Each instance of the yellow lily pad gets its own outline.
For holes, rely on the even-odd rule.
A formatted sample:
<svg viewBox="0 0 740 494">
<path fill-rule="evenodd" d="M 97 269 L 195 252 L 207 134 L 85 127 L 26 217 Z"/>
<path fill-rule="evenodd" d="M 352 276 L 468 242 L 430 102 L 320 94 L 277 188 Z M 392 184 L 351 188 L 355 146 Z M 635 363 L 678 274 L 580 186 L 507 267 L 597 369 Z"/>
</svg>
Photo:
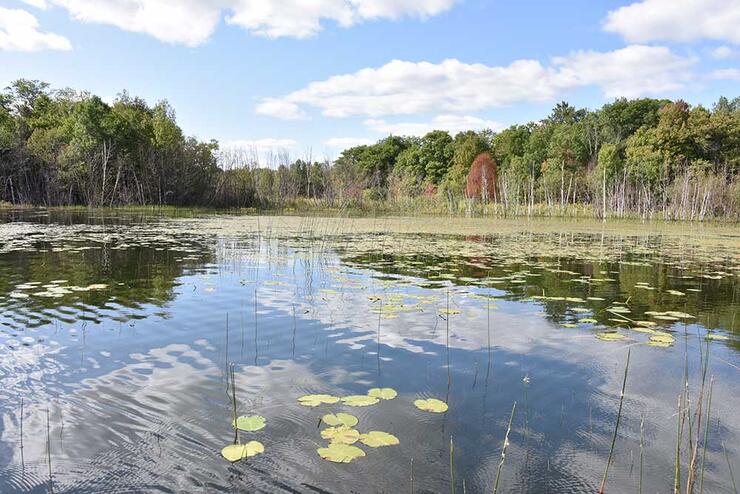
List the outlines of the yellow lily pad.
<svg viewBox="0 0 740 494">
<path fill-rule="evenodd" d="M 705 335 L 705 339 L 712 340 L 716 340 L 725 341 L 729 340 L 729 337 L 724 335 L 716 334 L 710 334 L 712 333 Z"/>
<path fill-rule="evenodd" d="M 352 444 L 358 441 L 361 435 L 357 430 L 344 426 L 338 427 L 330 427 L 321 431 L 321 437 L 329 440 L 333 443 Z"/>
<path fill-rule="evenodd" d="M 414 405 L 421 410 L 430 412 L 435 413 L 445 413 L 448 409 L 448 405 L 443 401 L 433 398 L 428 399 L 418 399 L 414 401 Z"/>
<path fill-rule="evenodd" d="M 324 394 L 317 394 L 315 395 L 305 395 L 298 398 L 299 403 L 304 406 L 313 407 L 318 406 L 322 404 L 334 404 L 339 402 L 340 398 L 335 396 Z"/>
<path fill-rule="evenodd" d="M 377 398 L 385 400 L 390 400 L 396 397 L 398 393 L 394 389 L 390 388 L 373 388 L 368 391 L 368 395 Z"/>
<path fill-rule="evenodd" d="M 372 396 L 364 395 L 352 395 L 341 398 L 342 403 L 348 406 L 357 407 L 363 407 L 377 404 L 379 402 L 378 398 Z"/>
<path fill-rule="evenodd" d="M 360 457 L 364 457 L 365 453 L 359 447 L 338 443 L 333 443 L 325 448 L 318 448 L 317 452 L 323 459 L 337 463 L 349 463 Z"/>
<path fill-rule="evenodd" d="M 227 446 L 222 449 L 221 453 L 223 457 L 232 463 L 248 457 L 255 456 L 264 452 L 264 445 L 258 441 L 251 441 L 245 444 L 232 444 Z"/>
<path fill-rule="evenodd" d="M 334 427 L 338 426 L 353 427 L 358 424 L 358 420 L 355 416 L 345 413 L 341 412 L 336 414 L 327 414 L 322 417 L 322 422 L 330 426 Z"/>
<path fill-rule="evenodd" d="M 359 438 L 360 442 L 367 446 L 375 448 L 401 444 L 397 437 L 389 433 L 378 431 L 371 431 L 365 434 L 361 434 Z"/>
<path fill-rule="evenodd" d="M 661 332 L 649 337 L 649 344 L 653 346 L 667 347 L 672 345 L 675 343 L 675 339 L 671 334 Z"/>
</svg>

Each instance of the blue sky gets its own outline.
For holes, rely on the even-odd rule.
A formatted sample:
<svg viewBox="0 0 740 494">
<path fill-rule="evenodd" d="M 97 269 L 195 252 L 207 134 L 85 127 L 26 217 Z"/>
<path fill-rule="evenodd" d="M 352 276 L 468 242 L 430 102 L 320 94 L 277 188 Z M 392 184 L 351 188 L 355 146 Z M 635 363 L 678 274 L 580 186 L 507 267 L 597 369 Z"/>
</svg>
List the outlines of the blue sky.
<svg viewBox="0 0 740 494">
<path fill-rule="evenodd" d="M 0 85 L 18 78 L 42 79 L 57 87 L 84 88 L 109 100 L 124 89 L 153 103 L 166 97 L 176 110 L 179 123 L 188 134 L 261 150 L 281 148 L 302 157 L 310 147 L 314 157 L 336 156 L 345 145 L 379 139 L 388 134 L 421 134 L 435 127 L 457 130 L 508 125 L 541 118 L 562 98 L 577 106 L 596 107 L 619 96 L 681 97 L 690 102 L 709 105 L 721 95 L 740 97 L 740 0 L 533 1 L 467 0 L 0 0 Z"/>
</svg>

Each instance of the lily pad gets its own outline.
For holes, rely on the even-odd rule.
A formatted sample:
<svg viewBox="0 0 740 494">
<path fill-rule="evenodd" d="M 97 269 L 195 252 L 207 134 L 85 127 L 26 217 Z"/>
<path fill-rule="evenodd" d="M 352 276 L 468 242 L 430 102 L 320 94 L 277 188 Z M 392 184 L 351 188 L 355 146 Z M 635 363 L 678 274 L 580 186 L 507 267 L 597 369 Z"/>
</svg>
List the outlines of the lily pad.
<svg viewBox="0 0 740 494">
<path fill-rule="evenodd" d="M 649 343 L 653 346 L 659 346 L 664 347 L 673 345 L 675 343 L 675 339 L 671 334 L 661 332 L 649 337 Z"/>
<path fill-rule="evenodd" d="M 373 388 L 368 391 L 368 395 L 377 398 L 385 400 L 390 400 L 396 397 L 398 393 L 394 389 L 390 388 Z"/>
<path fill-rule="evenodd" d="M 599 322 L 595 319 L 591 318 L 583 318 L 578 320 L 579 323 L 590 324 L 595 324 Z"/>
<path fill-rule="evenodd" d="M 615 332 L 600 332 L 595 335 L 598 339 L 605 341 L 614 341 L 623 339 L 627 338 L 623 334 Z"/>
<path fill-rule="evenodd" d="M 331 395 L 323 394 L 317 394 L 315 395 L 305 395 L 298 398 L 299 403 L 304 406 L 314 407 L 318 406 L 322 404 L 334 404 L 339 402 L 340 398 Z"/>
<path fill-rule="evenodd" d="M 364 457 L 365 453 L 359 447 L 338 443 L 333 443 L 325 448 L 318 448 L 317 452 L 323 459 L 337 463 L 349 463 L 360 457 Z"/>
<path fill-rule="evenodd" d="M 248 432 L 252 432 L 257 431 L 263 429 L 266 425 L 266 420 L 263 416 L 255 415 L 251 415 L 249 416 L 241 416 L 237 418 L 235 424 L 232 420 L 232 425 L 240 430 Z"/>
<path fill-rule="evenodd" d="M 357 430 L 344 426 L 338 427 L 331 427 L 321 431 L 321 437 L 329 440 L 333 443 L 352 444 L 356 442 L 360 439 L 360 434 Z"/>
<path fill-rule="evenodd" d="M 725 341 L 729 340 L 729 337 L 724 335 L 716 334 L 710 334 L 712 333 L 705 335 L 705 339 L 710 340 L 716 340 Z"/>
<path fill-rule="evenodd" d="M 355 416 L 345 413 L 341 412 L 336 414 L 327 414 L 322 417 L 322 422 L 330 426 L 334 427 L 338 426 L 353 427 L 358 424 L 358 420 Z"/>
<path fill-rule="evenodd" d="M 373 396 L 363 395 L 352 395 L 341 398 L 342 403 L 348 406 L 357 407 L 363 407 L 377 404 L 379 402 L 378 398 Z"/>
<path fill-rule="evenodd" d="M 378 431 L 371 431 L 365 434 L 361 434 L 359 438 L 360 442 L 367 446 L 375 448 L 386 446 L 398 445 L 400 442 L 397 437 L 389 433 Z"/>
<path fill-rule="evenodd" d="M 232 444 L 227 446 L 222 449 L 221 453 L 223 457 L 232 463 L 248 457 L 255 456 L 264 452 L 264 445 L 258 441 L 251 441 L 245 444 Z"/>
<path fill-rule="evenodd" d="M 414 405 L 421 410 L 430 412 L 435 413 L 445 413 L 448 409 L 448 405 L 443 401 L 433 398 L 428 399 L 418 399 L 414 401 Z"/>
</svg>

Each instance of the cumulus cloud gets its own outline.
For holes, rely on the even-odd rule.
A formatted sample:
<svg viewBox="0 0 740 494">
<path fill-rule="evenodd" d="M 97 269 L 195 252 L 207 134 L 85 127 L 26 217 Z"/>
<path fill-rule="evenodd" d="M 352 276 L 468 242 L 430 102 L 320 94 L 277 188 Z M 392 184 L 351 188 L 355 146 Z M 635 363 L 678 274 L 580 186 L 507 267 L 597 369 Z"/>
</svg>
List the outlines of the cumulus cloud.
<svg viewBox="0 0 740 494">
<path fill-rule="evenodd" d="M 333 76 L 325 80 L 314 82 L 281 98 L 266 98 L 258 107 L 259 113 L 280 118 L 288 118 L 303 107 L 316 107 L 327 117 L 346 117 L 354 115 L 379 116 L 442 112 L 452 114 L 471 112 L 523 102 L 539 102 L 550 101 L 567 91 L 588 86 L 598 86 L 607 97 L 623 96 L 630 97 L 654 94 L 661 95 L 680 88 L 690 76 L 690 69 L 696 60 L 679 56 L 664 47 L 633 45 L 610 52 L 581 51 L 555 58 L 546 66 L 536 60 L 518 60 L 506 66 L 491 66 L 465 63 L 455 59 L 449 59 L 439 63 L 394 60 L 378 68 L 365 68 L 353 73 Z M 290 109 L 285 113 L 282 107 Z"/>
<path fill-rule="evenodd" d="M 129 31 L 148 34 L 162 41 L 193 46 L 205 43 L 223 17 L 227 23 L 241 27 L 255 35 L 273 38 L 282 37 L 304 38 L 317 34 L 327 21 L 346 27 L 368 20 L 381 19 L 394 19 L 409 16 L 421 18 L 438 14 L 452 7 L 456 0 L 220 0 L 25 0 L 30 3 L 44 5 L 48 2 L 64 7 L 78 21 L 108 24 Z"/>
<path fill-rule="evenodd" d="M 732 48 L 723 45 L 715 48 L 710 51 L 710 56 L 715 59 L 720 60 L 729 58 L 734 55 L 734 51 Z"/>
<path fill-rule="evenodd" d="M 0 50 L 13 51 L 24 51 L 28 52 L 46 50 L 72 50 L 72 45 L 68 39 L 58 34 L 40 31 L 38 20 L 30 13 L 21 9 L 9 9 L 0 7 Z"/>
<path fill-rule="evenodd" d="M 413 136 L 422 136 L 433 130 L 445 130 L 453 134 L 461 131 L 489 129 L 496 131 L 503 129 L 505 126 L 501 123 L 472 116 L 444 115 L 440 115 L 427 122 L 406 122 L 390 123 L 381 119 L 369 119 L 364 122 L 368 128 L 379 133 L 386 134 Z"/>
<path fill-rule="evenodd" d="M 269 116 L 277 116 L 282 119 L 289 120 L 304 120 L 309 118 L 306 112 L 301 109 L 299 105 L 286 99 L 274 98 L 264 98 L 255 108 L 256 113 Z"/>
<path fill-rule="evenodd" d="M 603 26 L 606 31 L 619 34 L 631 42 L 645 42 L 663 40 L 686 42 L 701 39 L 726 40 L 732 43 L 740 43 L 740 0 L 644 0 L 610 11 Z"/>
<path fill-rule="evenodd" d="M 730 68 L 726 69 L 719 69 L 711 72 L 710 77 L 711 79 L 720 80 L 727 80 L 740 81 L 740 69 L 734 68 Z"/>
</svg>

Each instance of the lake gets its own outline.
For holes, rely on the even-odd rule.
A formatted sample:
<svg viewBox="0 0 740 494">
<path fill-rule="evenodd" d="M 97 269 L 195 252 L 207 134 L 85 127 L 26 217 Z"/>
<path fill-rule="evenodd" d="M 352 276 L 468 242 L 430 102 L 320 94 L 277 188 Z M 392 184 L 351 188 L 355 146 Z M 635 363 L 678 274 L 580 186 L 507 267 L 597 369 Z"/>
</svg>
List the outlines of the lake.
<svg viewBox="0 0 740 494">
<path fill-rule="evenodd" d="M 676 483 L 711 493 L 733 493 L 740 471 L 740 228 L 728 226 L 557 220 L 284 216 L 236 216 L 180 210 L 165 215 L 142 211 L 6 209 L 0 215 L 0 492 L 118 493 L 128 492 L 461 493 L 493 492 L 498 479 L 498 492 L 597 493 L 611 455 L 605 492 L 672 492 Z M 234 463 L 222 457 L 222 449 L 235 442 L 234 407 L 238 416 L 254 416 L 238 435 L 238 444 L 262 444 Z"/>
</svg>

